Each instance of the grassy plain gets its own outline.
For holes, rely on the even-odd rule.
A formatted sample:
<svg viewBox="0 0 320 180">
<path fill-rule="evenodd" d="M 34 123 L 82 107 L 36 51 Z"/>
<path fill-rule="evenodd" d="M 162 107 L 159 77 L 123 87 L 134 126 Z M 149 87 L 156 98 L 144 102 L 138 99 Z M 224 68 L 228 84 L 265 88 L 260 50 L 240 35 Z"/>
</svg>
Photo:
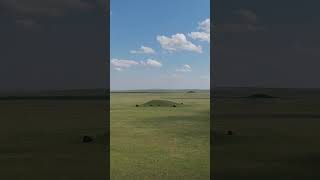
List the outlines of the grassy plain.
<svg viewBox="0 0 320 180">
<path fill-rule="evenodd" d="M 104 100 L 31 100 L 33 99 L 19 100 L 0 100 L 0 178 L 6 180 L 105 180 L 108 178 L 106 169 L 108 160 L 105 133 L 107 129 L 106 120 L 107 115 Z M 96 136 L 96 142 L 87 144 L 82 143 L 82 135 Z"/>
<path fill-rule="evenodd" d="M 186 91 L 163 91 L 159 92 L 111 92 L 111 180 L 118 180 L 208 180 L 210 172 L 210 136 L 210 113 L 209 109 L 210 97 L 208 91 L 201 91 L 194 93 L 186 93 Z M 166 100 L 161 103 L 161 101 L 151 101 L 157 103 L 161 106 L 142 106 L 136 107 L 136 105 L 141 105 L 152 100 Z M 162 106 L 171 104 L 166 101 L 178 103 L 177 107 L 167 106 Z"/>
<path fill-rule="evenodd" d="M 264 89 L 230 88 L 228 89 L 216 89 L 215 96 L 212 126 L 213 142 L 211 146 L 212 165 L 213 179 L 220 180 L 232 180 L 236 179 L 241 180 L 269 180 L 320 179 L 320 173 L 318 170 L 320 166 L 320 145 L 319 141 L 320 137 L 320 90 L 278 89 Z M 264 93 L 280 98 L 260 98 L 262 99 L 243 98 L 254 93 Z M 228 130 L 232 130 L 235 134 L 231 136 L 224 134 Z"/>
</svg>

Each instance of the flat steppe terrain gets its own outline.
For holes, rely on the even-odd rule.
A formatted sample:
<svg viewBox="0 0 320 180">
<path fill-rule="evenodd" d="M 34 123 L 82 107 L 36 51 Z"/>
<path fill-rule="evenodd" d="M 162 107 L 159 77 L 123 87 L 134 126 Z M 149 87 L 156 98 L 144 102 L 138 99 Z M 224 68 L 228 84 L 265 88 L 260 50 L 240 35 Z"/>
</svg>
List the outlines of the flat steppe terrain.
<svg viewBox="0 0 320 180">
<path fill-rule="evenodd" d="M 107 176 L 106 169 L 108 161 L 106 139 L 107 126 L 106 121 L 107 116 L 106 109 L 106 101 L 102 100 L 82 100 L 81 98 L 77 100 L 56 100 L 48 98 L 34 100 L 33 98 L 19 99 L 11 97 L 9 98 L 1 98 L 0 104 L 0 178 L 6 180 L 86 180 L 90 179 L 99 180 L 106 180 Z M 86 135 L 96 138 L 94 143 L 83 143 L 82 138 Z M 37 97 L 37 93 L 31 95 Z"/>
<path fill-rule="evenodd" d="M 182 91 L 140 92 L 117 92 L 111 93 L 111 180 L 118 180 L 208 180 L 210 172 L 210 114 L 209 107 L 210 97 L 208 91 L 198 91 L 192 92 Z"/>
<path fill-rule="evenodd" d="M 211 146 L 211 150 L 213 179 L 222 180 L 232 180 L 236 179 L 241 180 L 267 180 L 320 179 L 320 174 L 319 169 L 320 163 L 320 90 L 316 89 L 268 89 L 226 88 L 224 89 L 216 89 L 215 96 L 212 124 L 211 124 L 213 140 Z M 245 98 L 256 93 L 263 93 L 277 98 Z M 234 135 L 225 135 L 228 130 L 234 131 Z"/>
</svg>

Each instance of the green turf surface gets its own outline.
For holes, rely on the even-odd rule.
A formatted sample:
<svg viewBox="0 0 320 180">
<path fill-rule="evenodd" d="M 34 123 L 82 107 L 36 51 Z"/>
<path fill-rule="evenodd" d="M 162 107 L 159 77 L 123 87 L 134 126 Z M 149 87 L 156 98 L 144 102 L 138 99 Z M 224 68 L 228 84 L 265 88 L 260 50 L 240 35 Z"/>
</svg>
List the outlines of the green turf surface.
<svg viewBox="0 0 320 180">
<path fill-rule="evenodd" d="M 115 93 L 111 93 L 111 180 L 208 180 L 210 172 L 209 135 L 210 130 L 209 113 L 209 93 L 205 91 L 194 93 L 187 93 L 183 91 L 171 92 L 160 92 L 162 93 L 155 92 Z M 166 106 L 142 106 L 136 107 L 137 104 L 151 103 L 155 104 L 159 103 Z M 175 107 L 169 106 L 173 103 L 180 103 Z"/>
<path fill-rule="evenodd" d="M 320 179 L 320 174 L 318 170 L 320 166 L 320 145 L 319 141 L 320 137 L 320 103 L 319 99 L 320 91 L 276 89 L 243 89 L 242 90 L 216 91 L 216 99 L 214 105 L 212 129 L 213 130 L 213 143 L 211 146 L 212 165 L 213 179 L 222 180 L 232 180 L 236 179 L 241 180 L 282 180 L 305 179 Z M 231 97 L 245 97 L 258 92 L 262 92 L 279 98 L 272 99 L 230 98 Z M 225 134 L 227 130 L 232 130 L 235 134 L 230 136 Z"/>
<path fill-rule="evenodd" d="M 107 180 L 106 168 L 108 161 L 106 139 L 104 135 L 107 129 L 106 122 L 106 116 L 105 101 L 97 100 L 79 100 L 75 101 L 65 100 L 0 100 L 0 118 L 1 122 L 0 127 L 0 178 L 6 180 L 86 180 L 90 179 L 97 180 Z M 87 144 L 81 142 L 84 135 L 92 136 L 96 138 L 96 142 Z"/>
</svg>

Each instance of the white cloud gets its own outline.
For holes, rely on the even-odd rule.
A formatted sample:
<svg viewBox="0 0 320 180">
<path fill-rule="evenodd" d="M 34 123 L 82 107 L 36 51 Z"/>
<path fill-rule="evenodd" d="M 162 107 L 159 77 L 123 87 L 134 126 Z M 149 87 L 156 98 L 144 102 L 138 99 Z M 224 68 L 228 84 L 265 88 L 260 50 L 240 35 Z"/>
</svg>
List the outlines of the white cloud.
<svg viewBox="0 0 320 180">
<path fill-rule="evenodd" d="M 123 71 L 123 69 L 118 67 L 113 68 L 118 71 Z"/>
<path fill-rule="evenodd" d="M 130 68 L 130 67 L 135 65 L 139 65 L 139 63 L 133 60 L 123 60 L 117 59 L 113 59 L 112 58 L 111 63 L 114 67 L 114 69 L 118 71 L 122 71 L 122 70 Z"/>
<path fill-rule="evenodd" d="M 162 67 L 162 65 L 159 61 L 152 59 L 148 59 L 146 62 L 142 61 L 139 63 L 145 66 L 152 67 L 156 67 L 157 68 Z"/>
<path fill-rule="evenodd" d="M 199 28 L 198 26 L 199 29 L 204 31 L 205 32 L 210 33 L 210 18 L 207 18 L 207 19 L 199 23 Z"/>
<path fill-rule="evenodd" d="M 135 54 L 155 54 L 155 50 L 149 47 L 143 46 L 141 46 L 140 50 L 131 50 L 130 53 Z"/>
<path fill-rule="evenodd" d="M 207 19 L 199 23 L 198 29 L 202 31 L 198 32 L 192 32 L 188 34 L 188 36 L 195 40 L 206 41 L 206 42 L 210 42 L 210 20 L 208 17 Z"/>
<path fill-rule="evenodd" d="M 189 36 L 190 37 L 195 40 L 206 41 L 206 42 L 210 42 L 210 33 L 204 32 L 192 32 L 188 34 Z"/>
<path fill-rule="evenodd" d="M 183 65 L 183 67 L 179 69 L 176 69 L 177 72 L 191 72 L 192 70 L 191 66 L 187 64 Z"/>
<path fill-rule="evenodd" d="M 122 60 L 113 58 L 111 61 L 111 63 L 115 70 L 120 71 L 122 71 L 129 68 L 133 66 L 143 66 L 147 67 L 158 68 L 162 67 L 162 66 L 161 62 L 158 61 L 153 59 L 149 59 L 145 61 L 140 61 L 140 62 L 133 60 Z"/>
<path fill-rule="evenodd" d="M 200 53 L 202 53 L 202 48 L 203 47 L 194 45 L 192 42 L 188 41 L 185 35 L 180 33 L 173 35 L 170 37 L 172 38 L 161 35 L 163 36 L 157 36 L 157 39 L 159 43 L 160 43 L 162 48 L 170 52 L 178 51 L 182 51 L 182 50 L 186 51 L 190 51 Z"/>
<path fill-rule="evenodd" d="M 186 64 L 182 67 L 189 69 L 191 69 L 191 66 L 187 64 Z"/>
</svg>

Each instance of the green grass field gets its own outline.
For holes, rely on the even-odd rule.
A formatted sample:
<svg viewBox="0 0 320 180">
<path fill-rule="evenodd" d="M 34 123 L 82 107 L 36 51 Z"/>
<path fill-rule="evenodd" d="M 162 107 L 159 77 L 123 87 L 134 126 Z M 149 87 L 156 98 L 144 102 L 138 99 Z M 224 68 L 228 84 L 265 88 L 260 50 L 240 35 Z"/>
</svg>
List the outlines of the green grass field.
<svg viewBox="0 0 320 180">
<path fill-rule="evenodd" d="M 318 170 L 320 166 L 320 133 L 319 129 L 320 125 L 320 101 L 319 91 L 313 90 L 264 89 L 235 89 L 228 91 L 216 91 L 216 98 L 214 106 L 212 126 L 213 134 L 213 143 L 211 147 L 213 179 L 222 180 L 232 180 L 236 179 L 241 180 L 269 180 L 320 179 L 320 174 Z M 244 97 L 256 92 L 262 92 L 281 98 L 269 99 L 256 99 L 236 98 L 239 97 Z M 228 130 L 232 130 L 235 134 L 230 136 L 224 134 Z"/>
<path fill-rule="evenodd" d="M 0 100 L 0 118 L 1 122 L 0 127 L 0 178 L 6 180 L 87 180 L 91 179 L 96 180 L 105 180 L 108 178 L 106 169 L 108 161 L 106 139 L 103 134 L 107 131 L 106 120 L 107 115 L 104 100 L 78 100 L 74 101 L 66 100 Z M 82 143 L 82 135 L 96 136 L 96 142 L 88 144 Z"/>
<path fill-rule="evenodd" d="M 209 92 L 203 91 L 192 93 L 187 93 L 183 91 L 164 92 L 131 92 L 111 93 L 111 180 L 118 180 L 208 180 L 210 172 L 210 138 L 209 101 L 210 99 Z M 172 102 L 178 106 L 172 107 Z M 150 101 L 152 100 L 162 100 L 160 101 Z"/>
</svg>

